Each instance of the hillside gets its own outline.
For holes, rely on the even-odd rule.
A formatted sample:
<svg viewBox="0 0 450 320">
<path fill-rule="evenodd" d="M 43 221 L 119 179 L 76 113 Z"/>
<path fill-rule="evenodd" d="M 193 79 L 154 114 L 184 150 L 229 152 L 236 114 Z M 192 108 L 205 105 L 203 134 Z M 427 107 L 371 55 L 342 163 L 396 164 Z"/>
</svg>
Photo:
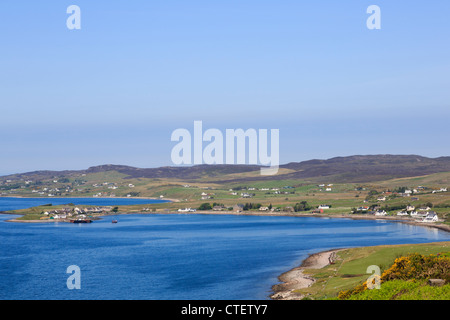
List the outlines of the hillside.
<svg viewBox="0 0 450 320">
<path fill-rule="evenodd" d="M 442 172 L 450 171 L 450 157 L 430 158 L 414 155 L 367 155 L 362 156 L 338 157 L 326 160 L 314 160 L 288 164 L 282 167 L 294 170 L 296 171 L 287 175 L 287 179 L 322 178 L 327 181 L 338 182 L 369 182 L 397 178 L 419 176 Z"/>
<path fill-rule="evenodd" d="M 131 197 L 167 199 L 173 202 L 152 205 L 120 206 L 121 212 L 139 212 L 151 210 L 175 210 L 187 208 L 198 208 L 203 211 L 215 206 L 222 210 L 232 210 L 234 206 L 243 205 L 243 210 L 259 211 L 260 206 L 276 212 L 301 212 L 313 210 L 324 204 L 328 205 L 326 214 L 343 215 L 359 212 L 355 209 L 365 207 L 367 211 L 378 208 L 394 216 L 401 210 L 412 204 L 418 207 L 430 207 L 435 211 L 442 222 L 448 224 L 450 201 L 448 190 L 450 183 L 450 156 L 433 159 L 419 156 L 370 155 L 362 156 L 338 157 L 326 160 L 313 160 L 288 164 L 281 166 L 278 174 L 273 176 L 261 176 L 259 166 L 233 165 L 201 165 L 190 167 L 167 167 L 142 169 L 123 165 L 104 165 L 92 167 L 85 170 L 49 171 L 39 171 L 0 177 L 0 197 L 33 197 L 46 198 L 50 197 L 109 198 Z M 36 214 L 40 214 L 42 210 L 38 208 Z"/>
<path fill-rule="evenodd" d="M 271 176 L 259 176 L 260 167 L 255 165 L 199 165 L 187 167 L 176 167 L 142 168 L 120 165 L 103 165 L 92 167 L 86 170 L 46 171 L 37 171 L 6 176 L 0 178 L 13 180 L 20 179 L 41 180 L 52 179 L 56 177 L 70 178 L 76 176 L 116 171 L 125 179 L 135 179 L 139 178 L 152 179 L 171 179 L 189 182 L 200 181 L 220 184 L 225 183 L 237 183 L 251 181 L 284 180 L 307 180 L 316 182 L 355 183 L 370 182 L 398 178 L 422 176 L 442 172 L 450 172 L 450 157 L 429 158 L 415 155 L 356 155 L 358 156 L 338 157 L 325 160 L 313 160 L 289 163 L 281 166 L 278 174 Z"/>
</svg>

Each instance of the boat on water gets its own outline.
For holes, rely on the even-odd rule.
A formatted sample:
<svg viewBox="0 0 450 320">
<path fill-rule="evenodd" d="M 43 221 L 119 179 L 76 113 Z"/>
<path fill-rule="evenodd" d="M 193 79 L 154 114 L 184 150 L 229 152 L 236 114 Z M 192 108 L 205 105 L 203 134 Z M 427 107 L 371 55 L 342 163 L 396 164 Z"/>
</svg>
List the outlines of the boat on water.
<svg viewBox="0 0 450 320">
<path fill-rule="evenodd" d="M 117 223 L 119 221 L 117 220 L 112 220 L 112 223 Z"/>
<path fill-rule="evenodd" d="M 90 223 L 93 221 L 89 219 L 73 219 L 69 221 L 72 223 Z"/>
</svg>

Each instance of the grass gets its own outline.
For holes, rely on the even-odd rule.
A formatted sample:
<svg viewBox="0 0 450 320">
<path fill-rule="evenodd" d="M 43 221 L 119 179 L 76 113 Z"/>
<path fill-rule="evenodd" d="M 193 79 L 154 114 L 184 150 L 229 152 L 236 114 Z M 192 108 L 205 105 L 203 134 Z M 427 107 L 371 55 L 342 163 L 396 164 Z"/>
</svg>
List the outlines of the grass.
<svg viewBox="0 0 450 320">
<path fill-rule="evenodd" d="M 15 219 L 18 220 L 40 220 L 41 217 L 44 217 L 40 214 L 28 214 L 21 216 Z"/>
<path fill-rule="evenodd" d="M 433 287 L 428 285 L 426 280 L 412 280 L 408 281 L 402 280 L 393 280 L 383 283 L 379 289 L 366 290 L 360 293 L 351 296 L 348 300 L 450 300 L 450 284 L 447 284 L 441 287 Z"/>
<path fill-rule="evenodd" d="M 427 202 L 443 207 L 433 209 L 446 224 L 450 224 L 450 208 L 445 208 L 446 205 L 450 205 L 450 193 L 426 193 L 418 194 L 419 201 L 412 201 L 410 197 L 400 197 L 389 199 L 385 202 L 369 201 L 364 204 L 364 200 L 371 189 L 381 191 L 402 186 L 414 187 L 420 185 L 432 188 L 447 186 L 450 181 L 450 172 L 441 173 L 418 177 L 403 178 L 363 184 L 359 183 L 333 183 L 332 192 L 320 191 L 319 182 L 311 180 L 303 180 L 287 179 L 264 181 L 258 180 L 250 181 L 255 172 L 218 176 L 215 184 L 202 179 L 188 182 L 177 179 L 150 179 L 146 178 L 124 179 L 126 175 L 113 171 L 90 173 L 83 176 L 72 176 L 68 184 L 54 183 L 52 179 L 41 185 L 23 189 L 19 188 L 14 195 L 37 197 L 43 197 L 31 192 L 32 188 L 58 188 L 63 190 L 76 179 L 86 181 L 83 185 L 73 187 L 74 192 L 62 192 L 61 197 L 90 197 L 100 192 L 105 198 L 113 194 L 117 197 L 124 197 L 131 192 L 140 197 L 149 197 L 158 198 L 161 194 L 167 199 L 179 199 L 181 202 L 158 205 L 154 204 L 146 206 L 128 206 L 120 207 L 121 212 L 128 210 L 132 212 L 137 212 L 145 207 L 152 209 L 165 209 L 172 210 L 187 207 L 197 208 L 202 202 L 222 203 L 226 206 L 232 206 L 236 204 L 259 203 L 264 206 L 271 204 L 275 207 L 283 208 L 287 206 L 293 206 L 300 201 L 307 201 L 309 205 L 315 208 L 321 204 L 327 204 L 332 206 L 330 210 L 325 210 L 323 214 L 349 214 L 351 209 L 374 204 L 406 207 L 409 203 L 419 207 Z M 271 190 L 244 190 L 236 191 L 238 195 L 231 195 L 230 189 L 236 187 L 268 188 Z M 249 180 L 237 183 L 228 182 L 224 179 L 233 176 L 238 177 L 244 174 Z M 201 200 L 201 192 L 214 193 L 213 199 Z M 239 195 L 242 191 L 256 194 L 253 198 L 244 199 Z M 113 190 L 103 185 L 104 182 L 115 183 L 118 188 Z M 278 188 L 280 192 L 296 192 L 293 194 L 275 194 L 273 188 Z M 398 209 L 388 212 L 392 215 L 396 215 Z M 364 187 L 365 190 L 356 191 L 356 187 Z M 134 188 L 129 188 L 128 183 L 135 184 Z M 189 189 L 182 186 L 186 184 L 190 184 Z M 293 187 L 288 189 L 282 189 L 286 186 Z M 92 187 L 96 183 L 101 187 Z M 259 173 L 254 177 L 260 177 Z M 32 209 L 30 213 L 36 213 Z M 22 218 L 26 219 L 31 216 Z"/>
<path fill-rule="evenodd" d="M 370 274 L 366 273 L 368 266 L 375 265 L 379 266 L 382 273 L 385 269 L 389 268 L 397 257 L 406 255 L 410 253 L 430 254 L 445 253 L 450 252 L 450 242 L 438 242 L 434 243 L 407 245 L 389 245 L 370 247 L 354 248 L 348 249 L 338 252 L 338 259 L 335 264 L 327 266 L 321 269 L 308 269 L 303 272 L 317 279 L 317 281 L 310 287 L 298 291 L 304 294 L 308 294 L 311 298 L 320 299 L 336 298 L 339 292 L 343 290 L 348 290 L 367 280 Z"/>
</svg>

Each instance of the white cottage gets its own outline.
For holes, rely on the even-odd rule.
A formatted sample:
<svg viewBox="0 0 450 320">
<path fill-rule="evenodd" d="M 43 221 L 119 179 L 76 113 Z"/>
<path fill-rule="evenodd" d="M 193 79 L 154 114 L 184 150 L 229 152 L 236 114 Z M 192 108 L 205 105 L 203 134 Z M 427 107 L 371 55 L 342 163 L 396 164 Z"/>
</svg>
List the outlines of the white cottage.
<svg viewBox="0 0 450 320">
<path fill-rule="evenodd" d="M 434 212 L 429 212 L 426 217 L 421 221 L 424 222 L 436 222 L 438 221 L 438 217 L 436 213 Z"/>
</svg>

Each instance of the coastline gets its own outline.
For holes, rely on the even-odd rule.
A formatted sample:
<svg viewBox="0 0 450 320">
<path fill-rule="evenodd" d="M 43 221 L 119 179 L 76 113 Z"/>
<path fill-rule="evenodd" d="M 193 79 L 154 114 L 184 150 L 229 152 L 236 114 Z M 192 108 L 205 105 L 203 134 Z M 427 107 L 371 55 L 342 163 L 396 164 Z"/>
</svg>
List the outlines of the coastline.
<svg viewBox="0 0 450 320">
<path fill-rule="evenodd" d="M 316 280 L 314 278 L 303 273 L 304 269 L 320 269 L 332 263 L 336 260 L 336 253 L 345 249 L 344 247 L 339 249 L 333 249 L 315 253 L 311 255 L 302 261 L 301 265 L 285 272 L 278 277 L 279 283 L 272 286 L 272 294 L 268 297 L 273 300 L 300 300 L 306 296 L 296 291 L 300 289 L 307 288 L 314 284 Z M 93 219 L 98 220 L 102 217 L 133 214 L 185 214 L 224 215 L 247 216 L 279 216 L 302 217 L 310 217 L 330 219 L 335 218 L 341 219 L 364 220 L 382 220 L 424 227 L 434 228 L 450 232 L 450 225 L 430 223 L 424 223 L 410 218 L 390 216 L 357 215 L 351 214 L 323 214 L 301 213 L 290 213 L 282 212 L 276 213 L 272 212 L 268 213 L 264 212 L 243 212 L 221 211 L 207 211 L 185 212 L 180 212 L 172 210 L 152 212 L 125 212 L 113 214 L 102 214 L 98 215 Z M 11 222 L 36 223 L 69 222 L 69 220 L 21 220 L 12 219 L 4 221 Z M 8 212 L 0 211 L 0 214 L 15 214 Z"/>
<path fill-rule="evenodd" d="M 450 225 L 435 223 L 426 223 L 418 221 L 408 217 L 382 216 L 349 214 L 342 214 L 298 213 L 294 213 L 280 212 L 276 213 L 272 212 L 268 213 L 262 212 L 244 212 L 222 211 L 214 211 L 210 210 L 191 212 L 181 212 L 170 210 L 165 211 L 147 212 L 120 212 L 113 215 L 144 214 L 193 214 L 216 215 L 226 215 L 249 216 L 278 216 L 301 217 L 310 217 L 334 219 L 333 218 L 359 220 L 384 220 L 418 226 L 433 228 L 448 232 L 450 232 Z M 59 221 L 38 220 L 19 220 L 14 219 L 5 221 L 10 222 L 25 222 L 30 223 L 39 222 L 58 222 Z M 0 211 L 0 214 L 10 214 L 21 215 L 15 213 L 4 211 Z M 109 216 L 112 214 L 102 214 L 95 216 L 98 217 Z M 150 199 L 157 200 L 152 198 L 135 198 L 138 199 Z M 168 200 L 170 199 L 164 199 L 171 201 L 180 201 L 176 199 Z M 67 222 L 69 221 L 59 220 L 61 222 Z"/>
<path fill-rule="evenodd" d="M 292 213 L 280 212 L 276 213 L 252 212 L 239 212 L 239 213 L 231 211 L 218 211 L 204 210 L 206 211 L 186 212 L 167 211 L 165 212 L 144 212 L 122 213 L 118 214 L 194 214 L 217 215 L 226 215 L 249 216 L 278 216 L 301 217 L 310 217 L 334 219 L 335 218 L 341 219 L 364 220 L 384 220 L 425 227 L 436 228 L 450 233 L 450 225 L 435 223 L 426 223 L 414 220 L 412 218 L 389 216 L 359 215 L 355 214 L 324 214 L 302 213 Z"/>
<path fill-rule="evenodd" d="M 272 291 L 275 292 L 269 296 L 273 300 L 300 300 L 306 296 L 294 291 L 309 287 L 316 281 L 314 278 L 304 274 L 303 271 L 306 269 L 320 269 L 332 263 L 336 260 L 336 253 L 344 249 L 333 249 L 316 253 L 315 253 L 306 258 L 299 267 L 296 267 L 280 275 L 278 278 L 281 283 L 272 286 Z"/>
</svg>

